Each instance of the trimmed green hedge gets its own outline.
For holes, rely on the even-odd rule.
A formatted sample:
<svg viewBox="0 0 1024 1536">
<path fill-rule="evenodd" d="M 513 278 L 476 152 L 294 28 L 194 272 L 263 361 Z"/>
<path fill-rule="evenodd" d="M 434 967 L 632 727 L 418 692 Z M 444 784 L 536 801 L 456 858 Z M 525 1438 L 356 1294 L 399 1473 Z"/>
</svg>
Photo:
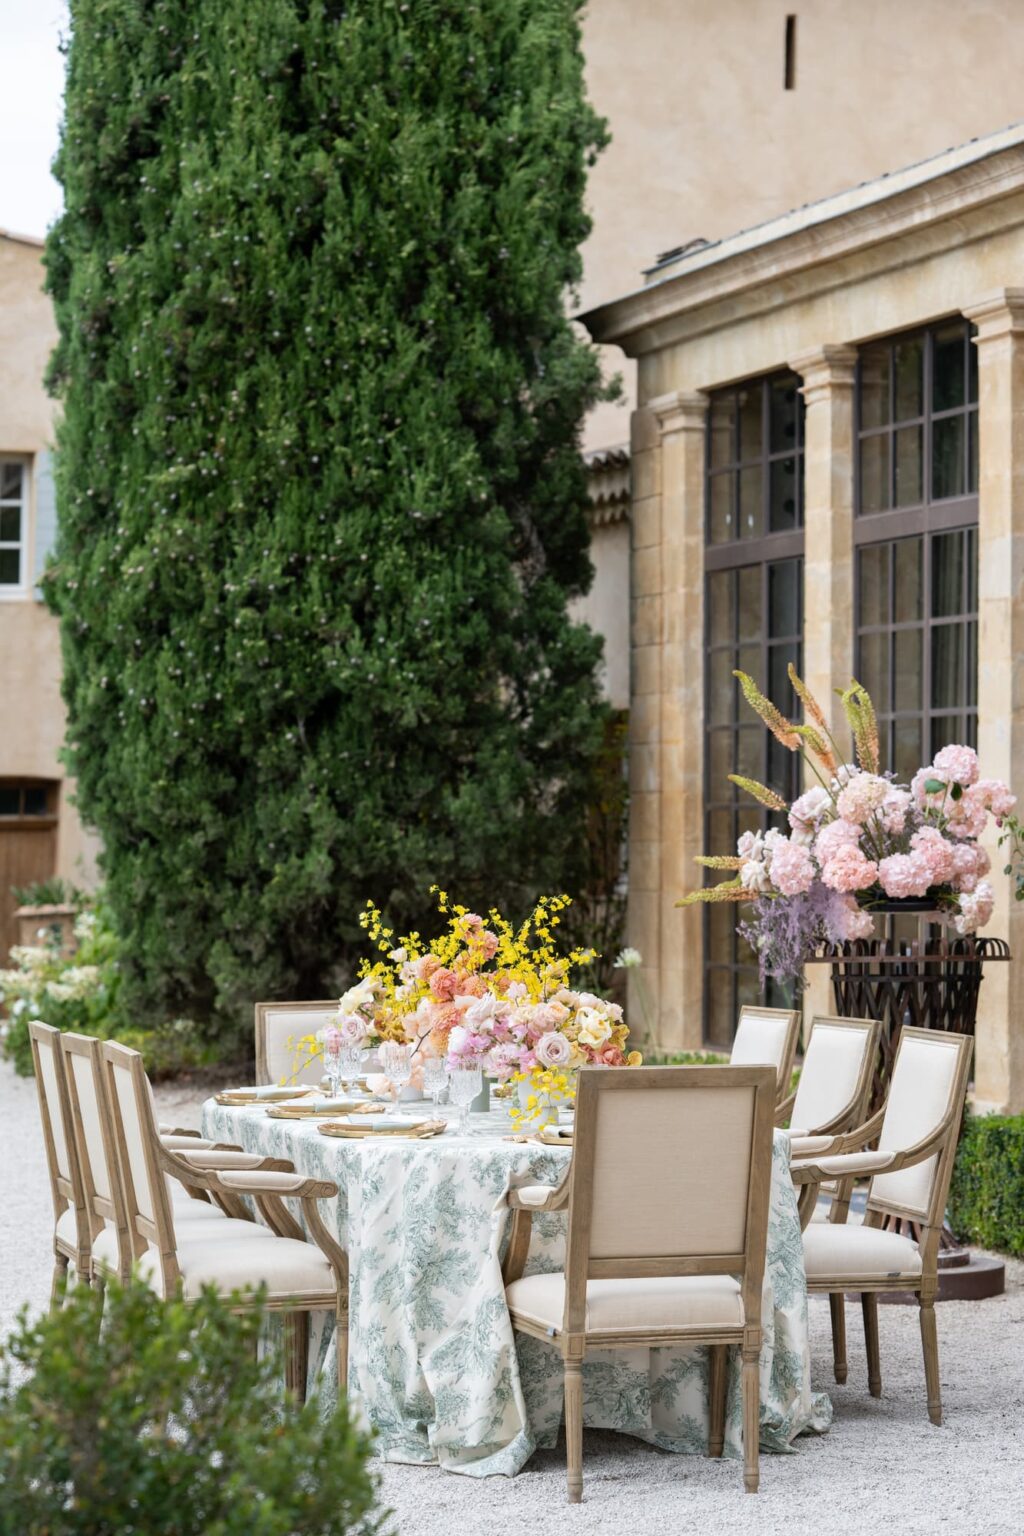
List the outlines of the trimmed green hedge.
<svg viewBox="0 0 1024 1536">
<path fill-rule="evenodd" d="M 967 1116 L 957 1156 L 950 1194 L 950 1219 L 954 1232 L 962 1239 L 1013 1255 L 1024 1256 L 1024 1116 Z"/>
</svg>

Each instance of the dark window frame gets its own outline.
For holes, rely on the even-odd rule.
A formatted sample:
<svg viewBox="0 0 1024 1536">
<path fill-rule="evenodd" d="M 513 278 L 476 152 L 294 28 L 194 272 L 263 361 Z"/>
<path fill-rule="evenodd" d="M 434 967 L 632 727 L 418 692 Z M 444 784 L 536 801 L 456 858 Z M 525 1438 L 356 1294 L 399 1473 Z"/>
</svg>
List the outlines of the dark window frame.
<svg viewBox="0 0 1024 1536">
<path fill-rule="evenodd" d="M 802 381 L 786 369 L 736 383 L 712 394 L 711 401 L 761 386 L 761 453 L 744 458 L 739 452 L 740 422 L 737 401 L 732 454 L 728 461 L 714 466 L 710 411 L 705 445 L 704 632 L 703 829 L 707 853 L 734 853 L 734 847 L 711 846 L 711 819 L 727 814 L 734 830 L 740 816 L 765 830 L 773 824 L 773 814 L 746 799 L 727 779 L 712 779 L 712 737 L 730 732 L 733 762 L 743 726 L 761 730 L 760 765 L 755 777 L 771 784 L 774 738 L 755 720 L 735 681 L 730 724 L 711 725 L 712 657 L 724 650 L 735 652 L 756 646 L 760 654 L 758 684 L 770 693 L 771 655 L 778 648 L 795 649 L 799 664 L 802 657 L 804 612 L 804 407 L 801 395 L 797 406 L 795 443 L 781 450 L 771 451 L 771 387 L 790 377 L 799 393 Z M 730 502 L 738 524 L 740 469 L 756 467 L 762 468 L 762 525 L 770 528 L 771 463 L 797 456 L 796 527 L 711 544 L 712 481 L 725 473 L 736 477 Z M 734 1029 L 738 1014 L 740 982 L 756 972 L 756 964 L 740 954 L 740 940 L 733 934 L 729 962 L 711 961 L 710 942 L 713 911 L 725 912 L 734 928 L 738 918 L 737 909 L 730 904 L 727 908 L 704 908 L 702 968 L 703 984 L 703 1039 L 719 1048 L 726 1042 L 711 1039 L 711 995 L 714 984 L 727 977 Z M 796 623 L 792 633 L 773 635 L 769 633 L 771 567 L 797 560 Z M 710 621 L 710 580 L 728 571 L 732 577 L 733 632 L 729 641 L 713 642 Z M 749 568 L 759 570 L 761 622 L 757 639 L 740 641 L 739 573 Z M 799 758 L 785 762 L 791 782 L 785 786 L 787 800 L 799 791 Z M 722 879 L 721 872 L 707 871 L 707 884 Z"/>
</svg>

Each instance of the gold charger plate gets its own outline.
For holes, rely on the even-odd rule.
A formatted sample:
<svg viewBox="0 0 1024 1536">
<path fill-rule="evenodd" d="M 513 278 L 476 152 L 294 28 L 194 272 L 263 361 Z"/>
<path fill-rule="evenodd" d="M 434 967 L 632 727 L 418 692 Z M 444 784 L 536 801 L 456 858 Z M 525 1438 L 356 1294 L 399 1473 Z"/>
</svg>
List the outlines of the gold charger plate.
<svg viewBox="0 0 1024 1536">
<path fill-rule="evenodd" d="M 554 1127 L 544 1126 L 537 1132 L 536 1140 L 546 1145 L 553 1146 L 573 1146 L 573 1129 L 569 1127 Z"/>
<path fill-rule="evenodd" d="M 333 1123 L 319 1124 L 318 1129 L 322 1135 L 346 1139 L 430 1139 L 444 1133 L 448 1123 L 442 1120 L 422 1122 L 418 1124 L 404 1124 L 398 1123 L 393 1127 L 356 1126 Z"/>
<path fill-rule="evenodd" d="M 231 1090 L 225 1090 L 217 1093 L 214 1097 L 217 1104 L 229 1107 L 243 1107 L 280 1104 L 296 1102 L 299 1098 L 312 1091 L 304 1088 L 300 1094 L 292 1090 L 282 1090 L 278 1092 L 268 1092 L 260 1093 Z"/>
<path fill-rule="evenodd" d="M 363 1101 L 348 1101 L 330 1106 L 311 1104 L 278 1105 L 269 1107 L 266 1111 L 268 1118 L 288 1119 L 329 1118 L 342 1115 L 380 1114 L 380 1106 L 375 1104 L 368 1104 Z"/>
</svg>

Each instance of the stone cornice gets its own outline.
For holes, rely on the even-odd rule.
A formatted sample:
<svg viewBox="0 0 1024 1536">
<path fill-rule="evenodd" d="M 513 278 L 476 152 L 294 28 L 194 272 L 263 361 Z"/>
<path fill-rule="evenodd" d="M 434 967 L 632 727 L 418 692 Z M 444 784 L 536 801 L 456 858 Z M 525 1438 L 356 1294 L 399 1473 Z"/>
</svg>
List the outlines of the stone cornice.
<svg viewBox="0 0 1024 1536">
<path fill-rule="evenodd" d="M 964 316 L 976 324 L 978 332 L 976 340 L 981 343 L 1006 335 L 1024 333 L 1024 287 L 1011 287 L 998 290 L 964 309 Z"/>
<path fill-rule="evenodd" d="M 665 437 L 683 431 L 704 431 L 709 403 L 708 396 L 700 391 L 673 391 L 646 401 L 646 407 L 657 419 L 661 436 Z"/>
<path fill-rule="evenodd" d="M 801 391 L 808 406 L 836 389 L 853 389 L 858 352 L 856 348 L 842 344 L 826 344 L 809 352 L 790 359 L 789 367 L 804 379 Z"/>
<path fill-rule="evenodd" d="M 791 302 L 797 293 L 802 300 L 843 284 L 849 278 L 844 267 L 857 257 L 861 276 L 867 264 L 873 274 L 904 266 L 910 261 L 984 238 L 991 232 L 1024 225 L 1024 145 L 1017 144 L 994 153 L 822 219 L 773 233 L 768 225 L 764 240 L 717 253 L 697 252 L 681 270 L 672 269 L 650 285 L 579 316 L 596 342 L 618 344 L 628 356 L 638 356 Z"/>
<path fill-rule="evenodd" d="M 594 451 L 585 455 L 585 460 L 589 500 L 588 519 L 591 527 L 609 526 L 628 519 L 631 497 L 631 464 L 629 448 L 624 446 L 611 449 Z"/>
</svg>

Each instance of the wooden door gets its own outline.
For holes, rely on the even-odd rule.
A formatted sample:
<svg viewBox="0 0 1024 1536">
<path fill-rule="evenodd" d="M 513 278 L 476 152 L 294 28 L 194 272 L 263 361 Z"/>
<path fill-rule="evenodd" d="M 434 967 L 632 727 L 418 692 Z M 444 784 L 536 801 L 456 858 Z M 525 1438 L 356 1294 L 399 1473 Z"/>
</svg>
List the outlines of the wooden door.
<svg viewBox="0 0 1024 1536">
<path fill-rule="evenodd" d="M 17 904 L 12 892 L 12 886 L 23 886 L 51 878 L 55 874 L 57 844 L 56 785 L 43 785 L 38 782 L 13 784 L 7 780 L 0 785 L 0 966 L 7 966 L 10 946 L 18 942 L 17 924 L 13 915 Z"/>
</svg>

